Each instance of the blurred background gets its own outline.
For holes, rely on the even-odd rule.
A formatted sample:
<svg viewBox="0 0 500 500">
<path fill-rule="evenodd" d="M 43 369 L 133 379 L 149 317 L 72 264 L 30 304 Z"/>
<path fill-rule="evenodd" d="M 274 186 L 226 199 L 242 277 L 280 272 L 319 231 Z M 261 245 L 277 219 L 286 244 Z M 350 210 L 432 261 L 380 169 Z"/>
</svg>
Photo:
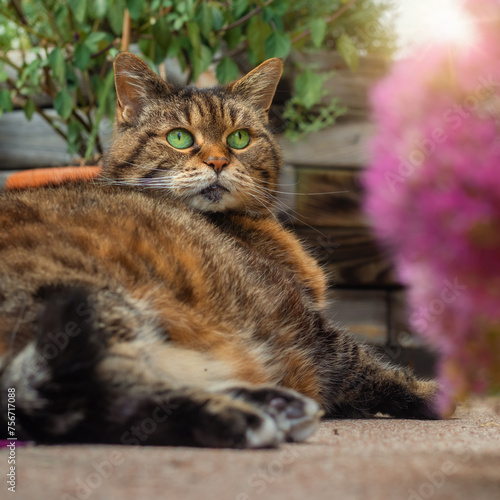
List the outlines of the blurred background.
<svg viewBox="0 0 500 500">
<path fill-rule="evenodd" d="M 433 41 L 442 37 L 462 37 L 467 29 L 458 0 L 263 0 L 201 1 L 141 0 L 1 0 L 0 11 L 0 185 L 18 170 L 74 165 L 98 165 L 111 137 L 115 95 L 113 85 L 112 60 L 119 50 L 130 50 L 145 59 L 162 77 L 176 83 L 209 86 L 234 80 L 270 56 L 285 60 L 285 71 L 271 111 L 271 119 L 282 144 L 285 162 L 283 170 L 280 205 L 283 220 L 293 228 L 319 258 L 331 277 L 332 299 L 331 316 L 374 345 L 394 362 L 411 365 L 422 375 L 434 373 L 434 356 L 408 328 L 404 288 L 395 276 L 390 261 L 377 246 L 360 207 L 363 191 L 359 179 L 369 160 L 367 143 L 374 130 L 370 119 L 369 92 L 373 85 L 387 74 L 393 61 L 403 58 L 417 45 L 432 47 Z"/>
</svg>

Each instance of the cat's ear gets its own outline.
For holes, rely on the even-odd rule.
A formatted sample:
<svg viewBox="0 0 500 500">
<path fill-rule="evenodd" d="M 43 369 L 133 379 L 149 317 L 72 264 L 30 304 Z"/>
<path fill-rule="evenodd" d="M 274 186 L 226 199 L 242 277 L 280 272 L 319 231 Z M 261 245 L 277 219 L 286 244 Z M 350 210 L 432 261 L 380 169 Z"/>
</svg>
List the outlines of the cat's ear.
<svg viewBox="0 0 500 500">
<path fill-rule="evenodd" d="M 282 74 L 283 69 L 283 65 L 280 59 L 273 58 L 266 61 L 242 78 L 229 85 L 230 90 L 234 93 L 241 95 L 249 101 L 254 106 L 266 112 L 268 112 L 272 102 L 277 86 Z"/>
<path fill-rule="evenodd" d="M 168 92 L 168 85 L 139 58 L 131 53 L 123 52 L 116 56 L 114 63 L 114 68 L 115 82 L 117 97 L 117 107 L 116 116 L 119 123 L 133 123 L 140 114 L 148 100 L 155 97 L 163 95 Z"/>
</svg>

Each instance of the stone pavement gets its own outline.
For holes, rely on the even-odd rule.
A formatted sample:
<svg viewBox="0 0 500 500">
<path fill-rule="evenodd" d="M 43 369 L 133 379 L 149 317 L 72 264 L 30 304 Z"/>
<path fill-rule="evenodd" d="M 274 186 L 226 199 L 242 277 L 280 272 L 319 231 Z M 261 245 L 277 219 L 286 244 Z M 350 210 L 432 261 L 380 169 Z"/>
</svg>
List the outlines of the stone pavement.
<svg viewBox="0 0 500 500">
<path fill-rule="evenodd" d="M 197 500 L 205 499 L 252 500 L 260 499 L 313 500 L 317 499 L 360 500 L 500 500 L 500 398 L 476 401 L 458 409 L 454 418 L 446 421 L 416 421 L 379 418 L 368 420 L 335 420 L 322 422 L 318 431 L 304 444 L 285 445 L 278 449 L 249 451 L 178 448 L 102 446 L 30 446 L 17 449 L 16 495 L 7 491 L 6 479 L 2 479 L 0 498 L 21 500 L 69 500 L 73 499 L 118 500 L 140 499 Z M 6 478 L 8 450 L 0 451 L 0 473 Z"/>
</svg>

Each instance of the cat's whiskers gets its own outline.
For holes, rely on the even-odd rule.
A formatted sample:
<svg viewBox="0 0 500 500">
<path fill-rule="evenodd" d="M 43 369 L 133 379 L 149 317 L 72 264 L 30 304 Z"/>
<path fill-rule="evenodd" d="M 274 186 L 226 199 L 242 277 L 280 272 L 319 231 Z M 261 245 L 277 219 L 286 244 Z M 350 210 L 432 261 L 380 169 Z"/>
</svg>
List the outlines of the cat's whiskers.
<svg viewBox="0 0 500 500">
<path fill-rule="evenodd" d="M 103 181 L 105 184 L 126 187 L 133 187 L 140 190 L 150 190 L 165 191 L 169 193 L 173 193 L 173 188 L 185 187 L 179 183 L 175 183 L 171 180 L 166 178 L 148 179 L 151 182 L 146 183 L 142 182 L 144 179 L 140 177 L 134 177 L 117 179 L 100 176 L 97 180 Z"/>
<path fill-rule="evenodd" d="M 166 172 L 167 170 L 168 169 L 164 169 L 149 167 L 137 164 L 124 160 L 119 160 L 123 163 L 125 163 L 135 167 L 150 171 L 153 171 Z"/>
<path fill-rule="evenodd" d="M 269 206 L 264 201 L 274 201 L 269 199 L 269 195 L 266 194 L 259 191 L 254 179 L 248 176 L 248 177 L 239 178 L 233 177 L 228 179 L 228 183 L 232 185 L 236 193 L 239 193 L 239 199 L 243 198 L 243 202 L 246 208 L 249 209 L 248 204 L 244 200 L 246 197 L 250 197 L 254 202 L 257 201 L 259 205 L 267 210 L 271 214 L 274 219 L 276 216 Z"/>
<path fill-rule="evenodd" d="M 304 220 L 304 216 L 300 214 L 295 210 L 277 198 L 273 196 L 273 202 L 277 208 L 286 213 L 289 213 L 301 223 L 314 231 L 320 235 L 326 238 L 325 234 L 315 227 L 309 224 Z M 263 186 L 259 186 L 255 185 L 254 190 L 257 194 L 256 193 L 257 198 L 264 196 L 265 194 L 264 189 L 270 189 Z"/>
<path fill-rule="evenodd" d="M 286 191 L 282 191 L 274 189 L 269 188 L 264 186 L 260 186 L 265 190 L 278 194 L 290 195 L 307 196 L 315 196 L 335 194 L 349 193 L 348 190 L 329 192 L 322 192 L 312 193 L 308 192 Z M 281 184 L 280 182 L 280 186 L 284 186 L 288 184 Z M 292 184 L 287 185 L 297 185 L 298 183 Z"/>
<path fill-rule="evenodd" d="M 269 212 L 273 219 L 278 220 L 277 215 L 262 201 L 258 195 L 254 194 L 250 191 L 247 191 L 247 192 L 253 199 L 259 203 L 259 205 L 266 209 Z"/>
</svg>

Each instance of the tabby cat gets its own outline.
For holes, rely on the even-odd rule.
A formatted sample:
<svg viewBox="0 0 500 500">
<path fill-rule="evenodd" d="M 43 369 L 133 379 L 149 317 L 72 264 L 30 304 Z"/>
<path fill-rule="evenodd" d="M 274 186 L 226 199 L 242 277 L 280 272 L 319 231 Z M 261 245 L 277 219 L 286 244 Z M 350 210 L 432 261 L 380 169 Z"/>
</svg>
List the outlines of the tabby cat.
<svg viewBox="0 0 500 500">
<path fill-rule="evenodd" d="M 211 89 L 181 88 L 164 82 L 135 55 L 122 53 L 115 59 L 115 80 L 118 98 L 114 141 L 105 159 L 102 177 L 92 182 L 77 182 L 0 193 L 0 378 L 1 418 L 6 419 L 7 396 L 15 392 L 17 438 L 45 442 L 85 442 L 251 448 L 274 446 L 284 441 L 302 441 L 314 431 L 320 417 L 366 417 L 379 412 L 401 418 L 439 418 L 435 403 L 437 387 L 434 382 L 417 380 L 409 371 L 385 364 L 323 316 L 326 282 L 322 270 L 290 231 L 282 226 L 275 216 L 275 198 L 281 162 L 280 150 L 270 131 L 267 115 L 283 68 L 279 59 L 270 59 L 238 81 Z M 2 434 L 8 425 L 0 421 Z"/>
</svg>

